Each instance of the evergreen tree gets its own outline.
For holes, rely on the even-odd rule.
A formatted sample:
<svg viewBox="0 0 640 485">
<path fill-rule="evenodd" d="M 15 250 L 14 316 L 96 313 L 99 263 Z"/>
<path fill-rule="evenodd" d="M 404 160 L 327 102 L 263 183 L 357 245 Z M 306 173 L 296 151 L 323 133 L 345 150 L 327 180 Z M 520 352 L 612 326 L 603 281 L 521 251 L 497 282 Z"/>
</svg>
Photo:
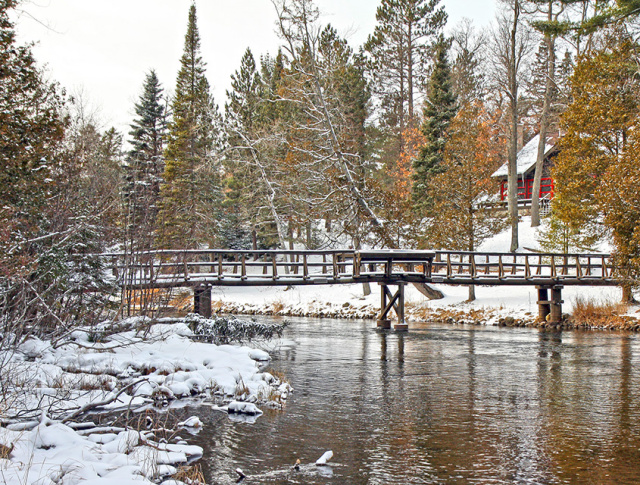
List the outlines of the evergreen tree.
<svg viewBox="0 0 640 485">
<path fill-rule="evenodd" d="M 454 250 L 475 251 L 483 241 L 501 231 L 506 226 L 501 215 L 480 205 L 481 201 L 494 193 L 494 183 L 490 176 L 500 164 L 504 147 L 494 127 L 495 123 L 481 102 L 477 101 L 463 105 L 449 126 L 450 139 L 443 151 L 441 161 L 442 169 L 428 180 L 427 189 L 431 195 L 433 207 L 427 226 L 423 228 L 425 236 L 422 245 L 430 248 Z M 472 285 L 469 290 L 469 301 L 475 299 L 474 289 Z"/>
<path fill-rule="evenodd" d="M 152 242 L 151 236 L 156 227 L 156 220 L 160 187 L 164 170 L 163 148 L 166 135 L 166 115 L 163 100 L 163 90 L 155 71 L 152 70 L 146 75 L 140 100 L 135 105 L 136 118 L 131 125 L 131 138 L 130 143 L 132 147 L 127 156 L 126 162 L 124 195 L 127 206 L 126 217 L 126 229 L 132 249 L 140 248 L 149 249 Z"/>
<path fill-rule="evenodd" d="M 482 63 L 485 52 L 486 44 L 486 37 L 481 34 L 477 34 L 469 21 L 462 24 L 463 25 L 453 33 L 454 43 L 455 60 L 452 67 L 452 78 L 453 90 L 460 105 L 482 100 L 486 94 L 485 77 Z"/>
<path fill-rule="evenodd" d="M 2 223 L 0 234 L 0 275 L 8 276 L 15 272 L 28 268 L 35 254 L 26 250 L 31 238 L 41 236 L 47 221 L 42 218 L 51 188 L 51 174 L 56 162 L 55 156 L 64 134 L 65 124 L 61 115 L 63 101 L 56 86 L 47 84 L 38 70 L 30 48 L 16 45 L 16 35 L 7 13 L 19 2 L 15 0 L 0 1 L 0 219 Z"/>
<path fill-rule="evenodd" d="M 437 7 L 441 0 L 382 0 L 376 12 L 377 24 L 373 33 L 366 42 L 364 48 L 370 61 L 369 68 L 374 82 L 375 92 L 383 109 L 386 124 L 401 133 L 407 125 L 414 121 L 414 109 L 417 102 L 417 95 L 422 89 L 426 80 L 430 62 L 431 44 L 444 27 L 447 17 L 443 7 Z"/>
<path fill-rule="evenodd" d="M 413 167 L 414 171 L 412 192 L 414 208 L 424 211 L 429 205 L 430 195 L 427 191 L 429 178 L 443 170 L 442 163 L 443 154 L 448 135 L 447 131 L 451 119 L 455 116 L 457 109 L 456 97 L 452 89 L 451 70 L 448 58 L 449 42 L 441 37 L 436 47 L 436 55 L 434 68 L 430 77 L 424 111 L 424 120 L 422 126 L 422 132 L 425 138 L 425 144 L 422 148 L 419 156 L 414 160 Z"/>
<path fill-rule="evenodd" d="M 225 107 L 225 119 L 228 147 L 225 163 L 226 175 L 225 183 L 224 218 L 221 240 L 222 247 L 238 249 L 258 249 L 259 211 L 257 201 L 263 194 L 259 168 L 252 161 L 252 154 L 249 140 L 254 140 L 260 130 L 262 98 L 265 89 L 251 50 L 247 49 L 242 57 L 240 68 L 231 77 L 231 91 L 227 91 L 228 102 Z"/>
<path fill-rule="evenodd" d="M 158 235 L 158 245 L 169 248 L 195 247 L 200 244 L 213 243 L 219 220 L 217 213 L 220 200 L 219 170 L 214 163 L 214 149 L 218 140 L 220 118 L 210 93 L 210 87 L 205 75 L 205 64 L 200 55 L 200 38 L 197 27 L 196 8 L 193 4 L 190 8 L 184 51 L 176 84 L 175 95 L 171 104 L 173 119 L 168 125 L 168 140 L 165 155 L 164 183 L 161 187 L 159 219 L 161 226 Z"/>
<path fill-rule="evenodd" d="M 29 46 L 16 45 L 16 35 L 8 13 L 19 2 L 12 0 L 0 1 L 0 223 L 0 334 L 13 338 L 0 340 L 1 348 L 17 344 L 32 333 L 41 335 L 67 331 L 70 323 L 76 324 L 81 320 L 90 323 L 89 317 L 98 315 L 108 302 L 99 294 L 86 295 L 86 287 L 104 289 L 104 272 L 100 261 L 91 254 L 100 253 L 109 238 L 100 232 L 106 220 L 89 198 L 92 189 L 110 183 L 97 180 L 90 171 L 99 164 L 87 166 L 76 163 L 65 146 L 64 136 L 69 124 L 65 116 L 65 99 L 56 85 L 46 82 L 38 69 Z M 102 159 L 119 141 L 114 131 L 104 135 L 104 144 L 101 135 L 94 138 L 104 150 L 96 153 L 96 159 Z M 117 182 L 110 187 L 117 192 Z M 84 164 L 91 160 L 82 158 Z"/>
</svg>

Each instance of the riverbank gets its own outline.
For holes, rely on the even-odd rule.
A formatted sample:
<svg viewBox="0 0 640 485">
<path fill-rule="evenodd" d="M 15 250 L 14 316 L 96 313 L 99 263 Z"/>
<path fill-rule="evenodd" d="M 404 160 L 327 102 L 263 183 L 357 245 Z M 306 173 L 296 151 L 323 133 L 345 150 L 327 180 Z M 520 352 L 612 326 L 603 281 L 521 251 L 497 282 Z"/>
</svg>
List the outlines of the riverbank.
<svg viewBox="0 0 640 485">
<path fill-rule="evenodd" d="M 640 331 L 640 306 L 629 306 L 624 313 L 584 322 L 574 320 L 572 314 L 578 302 L 587 301 L 606 306 L 621 299 L 620 288 L 576 287 L 564 287 L 563 292 L 563 307 L 564 321 L 557 326 L 538 320 L 537 293 L 535 287 L 476 287 L 476 301 L 468 302 L 468 287 L 436 286 L 446 296 L 440 300 L 429 300 L 410 284 L 406 289 L 406 319 L 409 323 L 426 321 L 440 323 L 547 328 L 621 330 Z M 365 297 L 362 285 L 329 285 L 320 287 L 315 286 L 286 288 L 213 288 L 213 311 L 230 314 L 352 319 L 375 319 L 379 311 L 380 299 L 379 286 L 371 286 L 372 293 Z"/>
<path fill-rule="evenodd" d="M 168 410 L 188 405 L 209 407 L 227 412 L 230 420 L 252 422 L 263 412 L 258 408 L 281 408 L 291 390 L 290 385 L 266 370 L 271 356 L 264 350 L 239 344 L 233 345 L 208 343 L 216 326 L 222 322 L 191 317 L 181 321 L 167 320 L 155 323 L 143 318 L 133 318 L 115 324 L 107 323 L 94 327 L 79 327 L 56 340 L 43 340 L 33 337 L 14 347 L 0 350 L 1 399 L 0 410 L 0 466 L 3 482 L 9 485 L 30 483 L 49 484 L 60 483 L 123 484 L 192 483 L 188 479 L 199 472 L 191 464 L 202 456 L 202 447 L 189 445 L 180 435 L 194 435 L 202 429 L 202 423 L 196 415 L 179 421 Z M 119 421 L 100 425 L 94 412 L 115 415 Z M 232 326 L 238 328 L 243 322 L 226 320 L 226 336 Z"/>
</svg>

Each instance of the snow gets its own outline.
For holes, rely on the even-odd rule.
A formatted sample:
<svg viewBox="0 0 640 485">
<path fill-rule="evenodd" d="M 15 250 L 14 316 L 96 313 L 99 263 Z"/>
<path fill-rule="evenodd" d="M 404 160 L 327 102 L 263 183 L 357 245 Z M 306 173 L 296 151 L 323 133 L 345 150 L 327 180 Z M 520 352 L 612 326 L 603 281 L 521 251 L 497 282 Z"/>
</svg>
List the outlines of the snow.
<svg viewBox="0 0 640 485">
<path fill-rule="evenodd" d="M 324 453 L 315 463 L 315 464 L 319 466 L 322 465 L 326 465 L 329 460 L 333 457 L 333 452 L 330 450 Z"/>
<path fill-rule="evenodd" d="M 538 146 L 540 137 L 536 135 L 517 153 L 517 175 L 522 176 L 531 170 L 536 163 Z M 491 175 L 496 178 L 508 176 L 508 162 L 505 163 Z M 554 145 L 545 144 L 545 158 L 554 149 Z"/>
<path fill-rule="evenodd" d="M 251 403 L 243 402 L 233 401 L 227 405 L 228 413 L 245 414 L 252 416 L 262 414 L 262 411 L 258 407 Z"/>
<path fill-rule="evenodd" d="M 153 484 L 156 479 L 176 473 L 176 467 L 202 455 L 202 449 L 196 446 L 163 444 L 151 441 L 141 432 L 130 430 L 110 434 L 81 436 L 77 431 L 62 423 L 45 420 L 32 430 L 19 432 L 0 427 L 0 444 L 12 449 L 8 459 L 0 459 L 0 465 L 3 482 L 8 485 L 19 484 L 50 485 L 62 483 L 72 485 L 79 483 L 95 485 L 122 484 Z"/>
<path fill-rule="evenodd" d="M 14 396 L 2 403 L 2 418 L 9 421 L 0 431 L 0 473 L 8 485 L 31 483 L 41 485 L 60 483 L 71 485 L 78 483 L 102 484 L 155 483 L 177 471 L 176 467 L 202 455 L 202 448 L 179 443 L 156 442 L 152 431 L 109 427 L 101 428 L 89 423 L 65 423 L 64 419 L 83 406 L 103 402 L 103 409 L 156 404 L 162 406 L 178 398 L 196 396 L 199 402 L 229 402 L 229 412 L 249 414 L 255 419 L 262 413 L 257 403 L 276 408 L 285 400 L 292 388 L 262 369 L 270 357 L 266 351 L 239 345 L 216 345 L 190 340 L 191 330 L 183 323 L 154 325 L 141 334 L 135 329 L 140 320 L 129 320 L 128 330 L 115 334 L 104 343 L 91 343 L 87 337 L 89 332 L 82 328 L 72 334 L 75 339 L 57 345 L 32 337 L 13 352 L 0 352 L 5 380 L 15 386 L 4 394 Z M 196 415 L 176 425 L 195 433 L 204 426 Z M 29 410 L 40 421 L 24 420 L 24 414 Z M 115 392 L 128 384 L 132 385 L 115 400 Z M 11 421 L 10 416 L 22 416 Z"/>
</svg>

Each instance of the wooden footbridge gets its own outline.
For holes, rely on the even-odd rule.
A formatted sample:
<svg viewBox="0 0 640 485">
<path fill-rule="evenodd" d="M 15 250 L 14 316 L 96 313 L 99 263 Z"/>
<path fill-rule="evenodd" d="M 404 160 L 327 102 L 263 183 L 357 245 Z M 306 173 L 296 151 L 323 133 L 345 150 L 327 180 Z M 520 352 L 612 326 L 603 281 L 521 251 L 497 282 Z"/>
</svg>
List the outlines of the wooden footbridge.
<svg viewBox="0 0 640 485">
<path fill-rule="evenodd" d="M 539 316 L 553 322 L 560 322 L 562 314 L 562 288 L 569 285 L 596 286 L 618 285 L 610 255 L 595 254 L 512 253 L 448 251 L 386 250 L 334 250 L 322 251 L 300 250 L 285 251 L 273 250 L 244 251 L 224 250 L 161 250 L 145 252 L 104 254 L 116 284 L 123 290 L 134 290 L 185 287 L 194 289 L 194 311 L 206 316 L 211 316 L 211 287 L 216 286 L 278 286 L 377 283 L 381 286 L 381 307 L 377 326 L 390 329 L 390 312 L 393 308 L 398 317 L 397 330 L 405 330 L 404 311 L 404 288 L 407 283 L 424 284 L 509 286 L 529 285 L 538 288 Z"/>
</svg>

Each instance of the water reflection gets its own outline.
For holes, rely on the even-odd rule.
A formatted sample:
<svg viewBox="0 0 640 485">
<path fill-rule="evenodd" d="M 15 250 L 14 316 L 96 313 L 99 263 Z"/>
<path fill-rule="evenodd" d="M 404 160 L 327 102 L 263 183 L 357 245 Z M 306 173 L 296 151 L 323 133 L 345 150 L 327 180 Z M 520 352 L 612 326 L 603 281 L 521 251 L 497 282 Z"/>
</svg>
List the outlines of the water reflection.
<svg viewBox="0 0 640 485">
<path fill-rule="evenodd" d="M 206 447 L 204 466 L 211 483 L 235 483 L 234 469 L 240 466 L 249 477 L 244 483 L 366 484 L 491 483 L 640 483 L 639 380 L 637 371 L 639 344 L 635 335 L 570 332 L 543 332 L 527 329 L 507 329 L 429 325 L 414 326 L 409 334 L 376 331 L 369 322 L 297 320 L 286 331 L 298 345 L 275 354 L 274 367 L 287 374 L 296 390 L 284 412 L 268 411 L 253 425 L 231 422 L 214 413 L 204 431 L 190 441 Z M 318 468 L 311 464 L 329 448 L 335 453 L 332 468 Z M 304 465 L 299 473 L 291 469 L 298 457 Z"/>
</svg>

